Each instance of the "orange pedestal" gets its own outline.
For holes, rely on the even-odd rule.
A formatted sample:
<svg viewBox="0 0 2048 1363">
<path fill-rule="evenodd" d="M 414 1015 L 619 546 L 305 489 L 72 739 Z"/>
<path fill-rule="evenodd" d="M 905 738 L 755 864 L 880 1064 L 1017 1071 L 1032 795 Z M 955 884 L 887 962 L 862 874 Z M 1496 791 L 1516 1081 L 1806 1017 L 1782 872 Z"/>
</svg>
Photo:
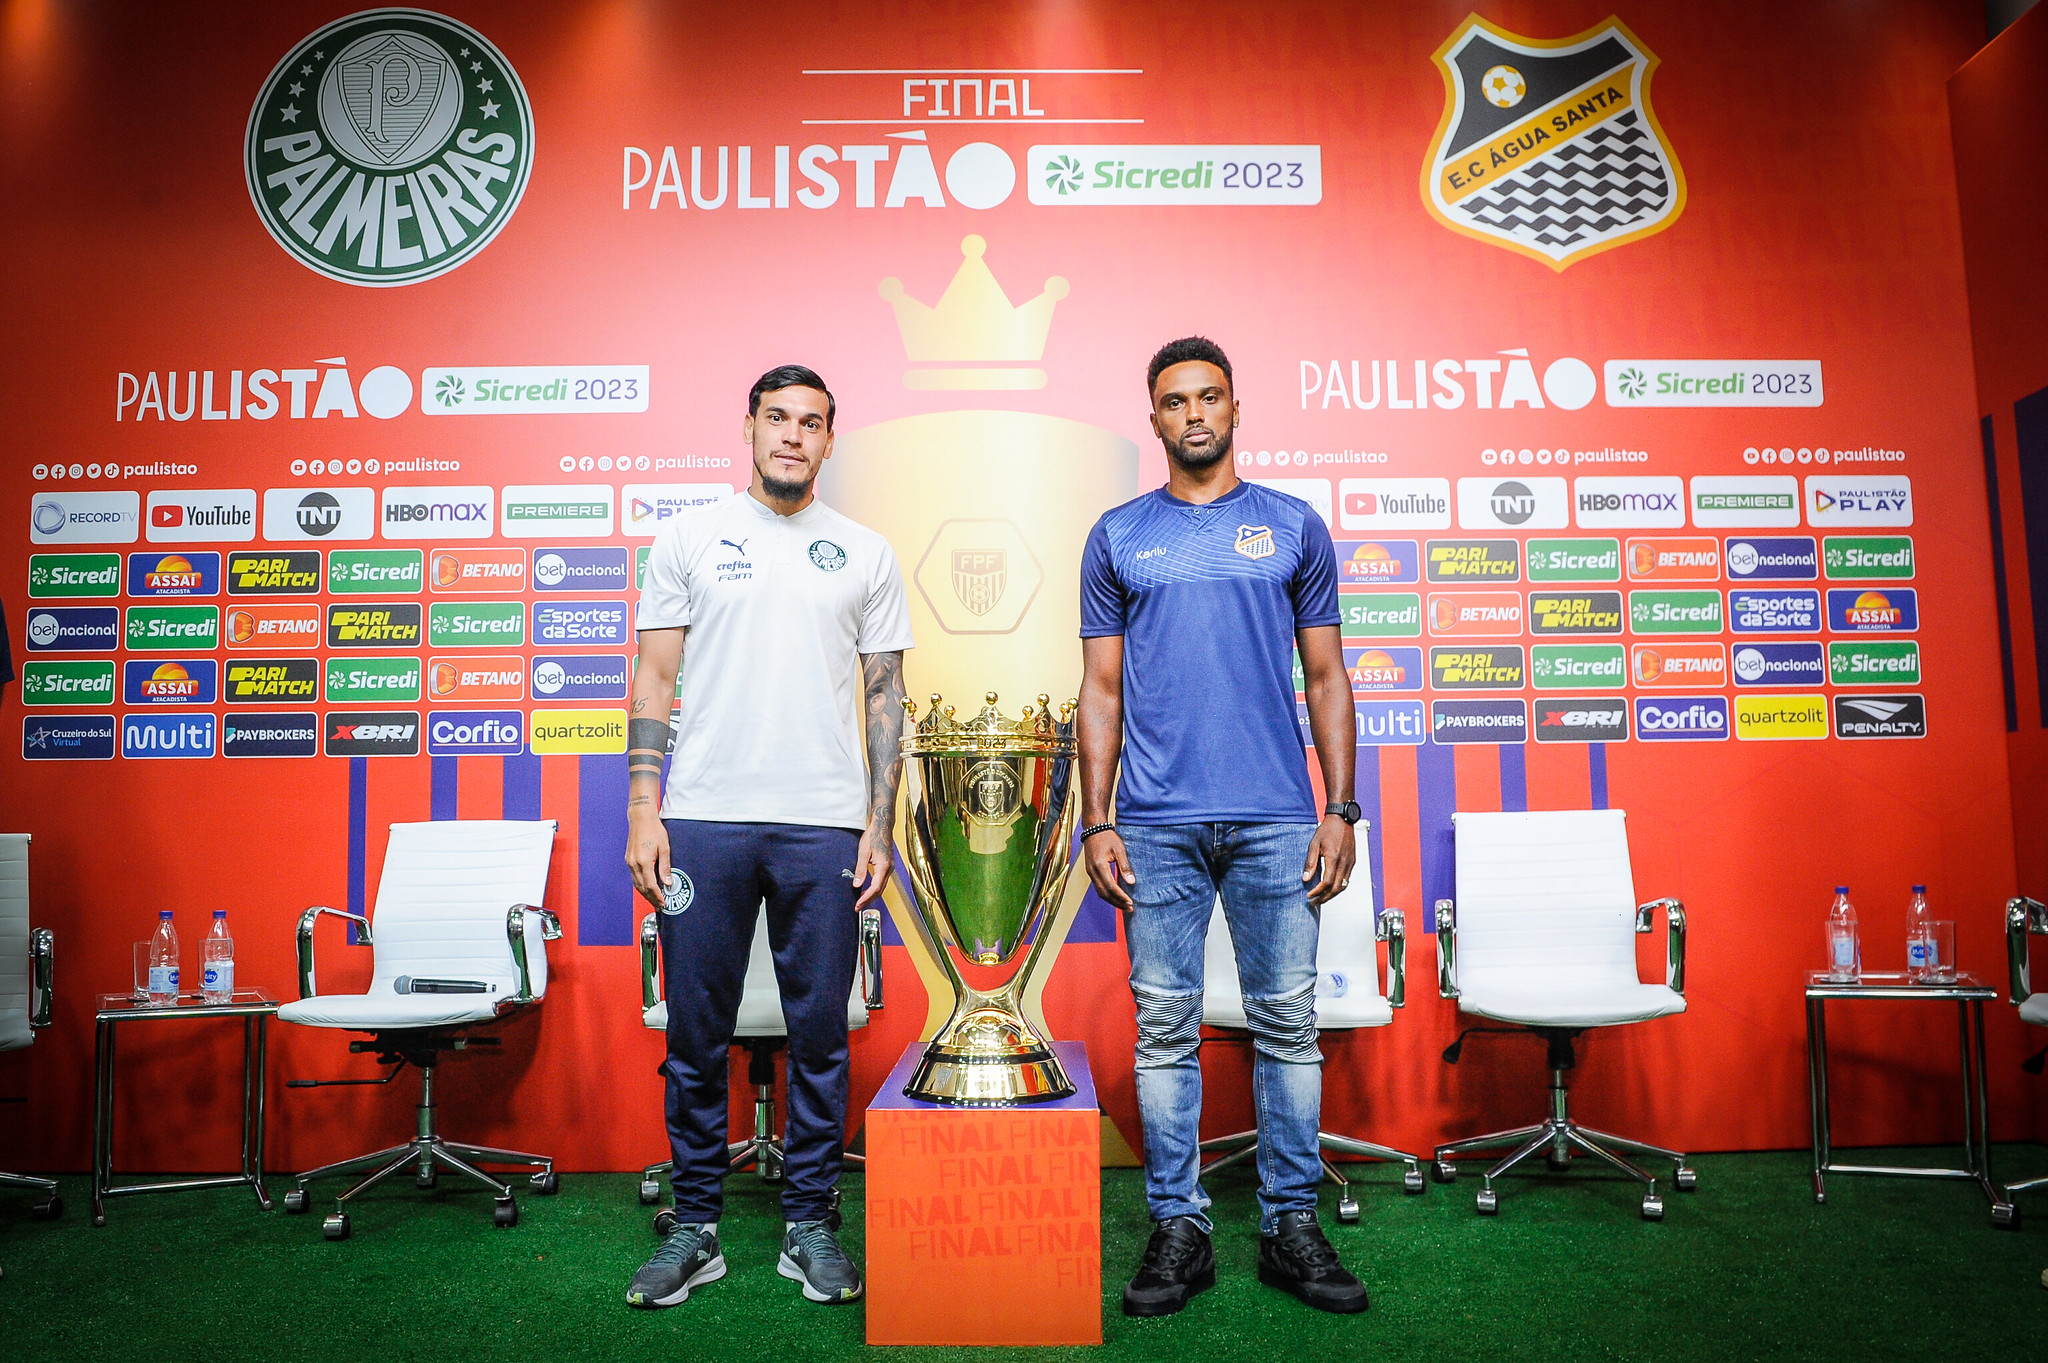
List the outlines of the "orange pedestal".
<svg viewBox="0 0 2048 1363">
<path fill-rule="evenodd" d="M 914 1101 L 901 1092 L 922 1052 L 922 1042 L 912 1045 L 866 1111 L 866 1330 L 869 1344 L 946 1345 L 1056 1345 L 1101 1343 L 1100 1116 L 1084 1045 L 1070 1041 L 1054 1047 L 1077 1093 L 1059 1102 L 1001 1109 L 967 1109 Z"/>
</svg>

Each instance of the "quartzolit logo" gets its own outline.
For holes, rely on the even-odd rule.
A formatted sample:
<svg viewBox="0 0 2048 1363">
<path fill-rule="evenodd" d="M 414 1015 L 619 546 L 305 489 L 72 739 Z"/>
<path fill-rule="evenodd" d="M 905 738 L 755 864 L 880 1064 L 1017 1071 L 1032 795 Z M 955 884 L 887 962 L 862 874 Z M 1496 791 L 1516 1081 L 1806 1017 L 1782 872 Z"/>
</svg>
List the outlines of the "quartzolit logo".
<svg viewBox="0 0 2048 1363">
<path fill-rule="evenodd" d="M 524 192 L 532 162 L 533 124 L 527 93 L 506 58 L 478 32 L 447 17 L 418 10 L 384 8 L 345 17 L 313 33 L 278 64 L 257 96 L 245 133 L 245 176 L 258 215 L 275 240 L 304 264 L 334 280 L 375 287 L 405 284 L 445 274 L 481 250 L 507 222 Z"/>
</svg>

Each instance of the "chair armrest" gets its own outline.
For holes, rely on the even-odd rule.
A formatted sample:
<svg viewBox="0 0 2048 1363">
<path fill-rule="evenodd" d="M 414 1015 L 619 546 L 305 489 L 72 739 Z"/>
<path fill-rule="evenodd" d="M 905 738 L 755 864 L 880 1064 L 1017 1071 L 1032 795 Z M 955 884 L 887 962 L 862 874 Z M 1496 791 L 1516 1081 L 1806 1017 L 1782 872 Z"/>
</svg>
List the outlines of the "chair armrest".
<svg viewBox="0 0 2048 1363">
<path fill-rule="evenodd" d="M 657 915 L 651 912 L 642 919 L 639 935 L 643 1013 L 661 1001 L 658 948 L 659 939 Z"/>
<path fill-rule="evenodd" d="M 1651 932 L 1653 912 L 1660 908 L 1664 911 L 1668 926 L 1667 986 L 1683 997 L 1684 991 L 1685 955 L 1685 915 L 1682 903 L 1678 899 L 1666 897 L 1637 906 L 1635 931 L 1639 934 Z"/>
<path fill-rule="evenodd" d="M 1461 995 L 1456 980 L 1455 904 L 1452 899 L 1441 899 L 1436 902 L 1435 911 L 1440 997 L 1455 1000 Z"/>
<path fill-rule="evenodd" d="M 346 919 L 357 926 L 362 942 L 372 942 L 371 925 L 366 917 L 325 906 L 312 906 L 303 913 L 297 926 L 297 949 L 300 995 L 301 999 L 315 997 L 316 991 L 313 934 L 318 917 L 325 915 Z"/>
<path fill-rule="evenodd" d="M 1375 940 L 1388 943 L 1387 983 L 1386 996 L 1391 1008 L 1405 1007 L 1405 916 L 1401 909 L 1388 907 L 1382 910 L 1375 923 Z"/>
<path fill-rule="evenodd" d="M 2006 906 L 2006 923 L 2009 966 L 2010 1002 L 2016 1006 L 2027 1001 L 2031 994 L 2027 938 L 2029 934 L 2048 935 L 2048 905 L 2024 896 L 2018 896 L 2009 900 Z"/>
<path fill-rule="evenodd" d="M 34 993 L 29 1024 L 33 1028 L 48 1027 L 52 1020 L 52 1001 L 54 934 L 50 928 L 40 928 L 32 931 L 30 949 L 32 986 Z"/>
<path fill-rule="evenodd" d="M 870 1012 L 882 1010 L 884 1005 L 882 966 L 882 944 L 881 915 L 879 909 L 872 904 L 861 911 L 859 928 L 862 959 L 866 982 L 865 1005 Z"/>
<path fill-rule="evenodd" d="M 519 990 L 511 1002 L 520 1004 L 533 1002 L 525 933 L 526 915 L 532 912 L 541 917 L 543 941 L 557 940 L 563 935 L 558 915 L 546 909 L 524 904 L 515 904 L 508 910 L 507 923 L 508 940 L 519 975 Z"/>
</svg>

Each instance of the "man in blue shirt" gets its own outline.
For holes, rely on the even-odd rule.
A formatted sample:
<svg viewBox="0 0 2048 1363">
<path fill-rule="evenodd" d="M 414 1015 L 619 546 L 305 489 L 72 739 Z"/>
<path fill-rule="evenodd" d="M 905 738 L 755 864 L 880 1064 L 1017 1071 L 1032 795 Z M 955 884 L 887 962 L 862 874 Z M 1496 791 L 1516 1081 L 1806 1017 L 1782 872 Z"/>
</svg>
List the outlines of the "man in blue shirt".
<svg viewBox="0 0 2048 1363">
<path fill-rule="evenodd" d="M 1364 1311 L 1367 1291 L 1341 1264 L 1316 1221 L 1321 1062 L 1313 1011 L 1319 905 L 1346 886 L 1355 863 L 1354 715 L 1340 641 L 1335 555 L 1326 525 L 1305 502 L 1237 478 L 1230 452 L 1238 415 L 1228 359 L 1212 341 L 1193 336 L 1163 346 L 1148 368 L 1153 427 L 1168 457 L 1167 486 L 1105 513 L 1084 548 L 1081 613 L 1085 662 L 1078 723 L 1085 863 L 1096 892 L 1124 912 L 1138 1025 L 1136 1085 L 1144 1136 L 1148 1205 L 1157 1227 L 1122 1301 L 1128 1315 L 1169 1315 L 1215 1281 L 1207 1196 L 1198 1184 L 1199 1060 L 1205 933 L 1220 892 L 1232 938 L 1253 1042 L 1261 1216 L 1260 1279 L 1326 1311 Z M 1302 657 L 1311 732 L 1330 803 L 1319 816 L 1302 753 L 1292 680 L 1292 653 Z"/>
</svg>

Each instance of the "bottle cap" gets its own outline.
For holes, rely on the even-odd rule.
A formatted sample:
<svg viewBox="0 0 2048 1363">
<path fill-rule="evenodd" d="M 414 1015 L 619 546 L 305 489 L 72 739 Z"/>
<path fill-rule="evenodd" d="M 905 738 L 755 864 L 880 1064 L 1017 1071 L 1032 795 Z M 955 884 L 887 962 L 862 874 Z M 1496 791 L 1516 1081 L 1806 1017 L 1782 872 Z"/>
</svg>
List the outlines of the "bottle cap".
<svg viewBox="0 0 2048 1363">
<path fill-rule="evenodd" d="M 1926 886 L 1923 884 L 1915 884 L 1910 887 L 1913 894 L 1924 894 L 1926 891 Z"/>
<path fill-rule="evenodd" d="M 1837 895 L 1846 895 L 1849 888 L 1845 885 L 1839 885 L 1834 888 Z"/>
<path fill-rule="evenodd" d="M 213 912 L 213 917 L 217 919 L 224 919 L 226 910 L 223 908 L 216 908 Z"/>
<path fill-rule="evenodd" d="M 172 911 L 168 910 L 161 910 L 159 916 L 161 921 L 169 921 L 172 917 Z"/>
</svg>

